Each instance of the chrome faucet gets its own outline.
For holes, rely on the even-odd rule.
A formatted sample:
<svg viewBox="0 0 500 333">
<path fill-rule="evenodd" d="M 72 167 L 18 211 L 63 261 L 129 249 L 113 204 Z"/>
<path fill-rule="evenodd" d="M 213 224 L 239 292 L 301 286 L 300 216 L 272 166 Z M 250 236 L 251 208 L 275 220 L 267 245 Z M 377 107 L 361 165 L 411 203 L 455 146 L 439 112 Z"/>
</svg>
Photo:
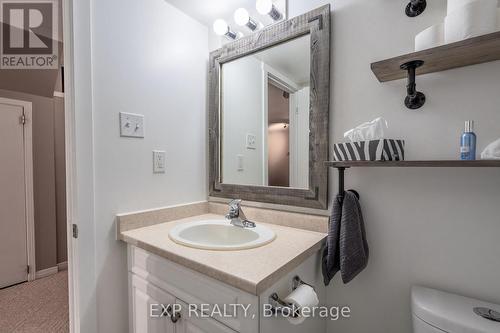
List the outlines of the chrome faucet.
<svg viewBox="0 0 500 333">
<path fill-rule="evenodd" d="M 240 199 L 233 199 L 229 204 L 229 213 L 224 217 L 229 220 L 230 220 L 230 223 L 234 226 L 245 228 L 255 228 L 256 224 L 255 223 L 248 220 L 243 212 L 241 208 L 241 204 L 242 200 Z"/>
</svg>

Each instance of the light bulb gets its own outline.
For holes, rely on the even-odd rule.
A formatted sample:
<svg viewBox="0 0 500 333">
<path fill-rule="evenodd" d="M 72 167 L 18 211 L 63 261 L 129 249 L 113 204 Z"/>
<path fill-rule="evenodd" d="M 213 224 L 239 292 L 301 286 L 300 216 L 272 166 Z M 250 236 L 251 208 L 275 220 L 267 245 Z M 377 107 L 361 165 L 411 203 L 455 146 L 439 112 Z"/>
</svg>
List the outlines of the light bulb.
<svg viewBox="0 0 500 333">
<path fill-rule="evenodd" d="M 243 26 L 247 24 L 250 19 L 250 17 L 248 11 L 244 8 L 238 8 L 234 13 L 234 19 L 236 23 L 240 26 Z"/>
<path fill-rule="evenodd" d="M 262 15 L 266 15 L 270 13 L 272 10 L 273 5 L 272 0 L 257 0 L 256 4 L 256 8 L 258 12 Z"/>
<path fill-rule="evenodd" d="M 218 19 L 214 22 L 213 27 L 213 29 L 216 34 L 222 36 L 226 34 L 228 32 L 229 28 L 228 24 L 224 20 L 220 19 Z"/>
</svg>

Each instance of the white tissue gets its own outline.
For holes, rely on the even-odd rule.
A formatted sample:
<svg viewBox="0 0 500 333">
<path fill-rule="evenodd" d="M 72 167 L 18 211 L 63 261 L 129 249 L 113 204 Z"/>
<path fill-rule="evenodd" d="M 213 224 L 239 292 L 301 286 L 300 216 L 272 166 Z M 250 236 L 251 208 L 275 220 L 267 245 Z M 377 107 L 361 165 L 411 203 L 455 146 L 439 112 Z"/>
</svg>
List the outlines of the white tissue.
<svg viewBox="0 0 500 333">
<path fill-rule="evenodd" d="M 298 325 L 304 322 L 308 317 L 303 315 L 302 311 L 304 307 L 311 309 L 308 313 L 309 316 L 312 312 L 312 308 L 318 306 L 319 302 L 318 296 L 314 290 L 310 285 L 302 284 L 286 297 L 283 301 L 289 304 L 294 304 L 295 308 L 299 308 L 299 316 L 295 318 L 291 316 L 287 317 L 288 321 L 294 325 Z"/>
<path fill-rule="evenodd" d="M 500 139 L 498 139 L 487 146 L 481 154 L 481 158 L 485 160 L 500 160 Z"/>
<path fill-rule="evenodd" d="M 432 26 L 424 30 L 415 36 L 415 51 L 419 51 L 439 46 L 444 44 L 444 23 L 440 23 Z"/>
<path fill-rule="evenodd" d="M 364 123 L 344 133 L 344 138 L 352 142 L 364 141 L 373 140 L 379 140 L 385 138 L 385 133 L 388 128 L 387 122 L 384 118 L 380 117 L 372 121 Z"/>
<path fill-rule="evenodd" d="M 469 38 L 491 33 L 497 30 L 497 0 L 473 0 L 461 7 L 457 8 L 445 17 L 445 43 L 451 43 L 463 40 Z"/>
</svg>

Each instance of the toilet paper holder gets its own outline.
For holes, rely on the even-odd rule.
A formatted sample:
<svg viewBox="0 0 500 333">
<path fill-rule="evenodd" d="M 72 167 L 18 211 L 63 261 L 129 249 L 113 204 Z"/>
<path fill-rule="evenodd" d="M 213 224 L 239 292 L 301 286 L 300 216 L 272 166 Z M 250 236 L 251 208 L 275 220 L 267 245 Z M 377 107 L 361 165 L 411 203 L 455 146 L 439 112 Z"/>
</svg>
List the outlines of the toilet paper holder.
<svg viewBox="0 0 500 333">
<path fill-rule="evenodd" d="M 268 301 L 271 306 L 271 310 L 274 314 L 279 313 L 295 318 L 299 317 L 300 314 L 299 309 L 295 308 L 290 304 L 284 301 L 280 298 L 276 292 L 269 296 L 269 300 Z M 301 285 L 307 285 L 314 289 L 313 286 L 303 281 L 299 276 L 295 276 L 292 281 L 292 292 L 296 289 Z"/>
</svg>

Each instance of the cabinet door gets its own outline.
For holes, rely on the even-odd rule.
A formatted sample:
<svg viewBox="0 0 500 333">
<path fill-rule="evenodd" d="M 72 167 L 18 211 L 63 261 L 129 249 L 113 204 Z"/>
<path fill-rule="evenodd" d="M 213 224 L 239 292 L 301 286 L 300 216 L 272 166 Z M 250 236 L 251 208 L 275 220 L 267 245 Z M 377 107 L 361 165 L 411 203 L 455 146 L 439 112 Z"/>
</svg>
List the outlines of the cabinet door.
<svg viewBox="0 0 500 333">
<path fill-rule="evenodd" d="M 182 309 L 180 313 L 180 316 L 176 324 L 176 333 L 237 333 L 233 330 L 215 320 L 211 318 L 201 317 L 192 313 L 190 314 L 188 310 L 188 305 L 181 301 L 177 299 L 177 303 L 181 305 Z"/>
<path fill-rule="evenodd" d="M 163 312 L 162 304 L 165 308 L 175 303 L 175 297 L 167 293 L 132 273 L 129 273 L 130 285 L 130 328 L 130 333 L 175 333 L 175 325 L 171 320 L 170 316 Z"/>
</svg>

